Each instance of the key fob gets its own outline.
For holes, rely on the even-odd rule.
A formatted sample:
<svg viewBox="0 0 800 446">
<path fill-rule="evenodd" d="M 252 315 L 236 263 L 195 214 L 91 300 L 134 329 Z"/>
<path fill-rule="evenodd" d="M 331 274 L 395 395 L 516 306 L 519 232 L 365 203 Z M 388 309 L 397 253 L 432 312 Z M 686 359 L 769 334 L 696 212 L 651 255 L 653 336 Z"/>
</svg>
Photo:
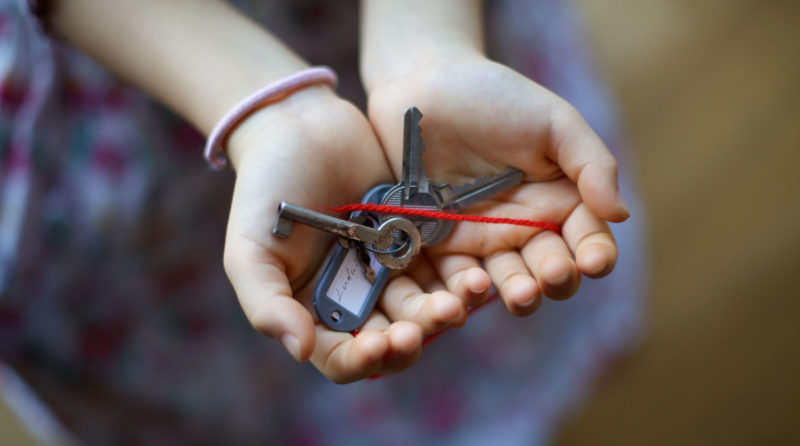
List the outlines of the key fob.
<svg viewBox="0 0 800 446">
<path fill-rule="evenodd" d="M 374 254 L 361 245 L 349 249 L 337 244 L 332 256 L 325 267 L 322 277 L 316 287 L 314 297 L 314 305 L 316 313 L 326 326 L 336 331 L 352 331 L 362 326 L 374 307 L 384 288 L 392 270 L 383 266 Z M 381 185 L 373 188 L 362 198 L 362 203 L 380 203 L 386 193 L 394 185 Z M 377 216 L 362 212 L 355 212 L 353 216 L 361 215 L 368 221 L 378 224 Z"/>
</svg>

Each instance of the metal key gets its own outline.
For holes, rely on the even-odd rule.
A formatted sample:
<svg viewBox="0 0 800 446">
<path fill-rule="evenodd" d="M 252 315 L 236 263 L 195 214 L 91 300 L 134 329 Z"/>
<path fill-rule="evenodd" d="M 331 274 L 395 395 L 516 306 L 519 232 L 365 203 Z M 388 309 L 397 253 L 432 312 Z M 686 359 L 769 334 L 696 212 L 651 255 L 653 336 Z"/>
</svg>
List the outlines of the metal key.
<svg viewBox="0 0 800 446">
<path fill-rule="evenodd" d="M 384 289 L 392 270 L 380 263 L 374 250 L 368 250 L 362 243 L 354 242 L 350 244 L 338 244 L 328 260 L 314 292 L 314 306 L 319 319 L 331 329 L 339 331 L 351 331 L 363 325 L 367 320 Z M 393 185 L 382 185 L 369 190 L 362 200 L 362 203 L 378 204 L 385 193 Z M 349 220 L 369 225 L 377 225 L 377 217 L 373 214 L 361 211 L 352 213 Z"/>
<path fill-rule="evenodd" d="M 342 237 L 372 246 L 376 257 L 385 267 L 395 270 L 406 268 L 418 255 L 421 245 L 420 233 L 412 222 L 404 218 L 390 218 L 382 222 L 378 228 L 374 228 L 346 220 L 340 219 L 281 201 L 278 207 L 278 217 L 273 230 L 274 235 L 283 238 L 287 238 L 291 230 L 292 220 L 297 222 L 338 235 Z M 396 241 L 397 230 L 402 235 L 403 244 L 395 249 L 391 249 Z"/>
<path fill-rule="evenodd" d="M 386 193 L 380 204 L 426 210 L 438 211 L 442 209 L 441 197 L 433 189 L 424 168 L 423 154 L 425 150 L 425 145 L 421 135 L 421 128 L 419 124 L 423 114 L 415 107 L 411 107 L 404 114 L 403 160 L 401 181 Z M 416 219 L 414 222 L 420 230 L 423 245 L 429 245 L 428 241 L 438 232 L 445 223 L 441 220 L 423 219 Z M 392 217 L 382 217 L 382 221 L 386 218 Z"/>
<path fill-rule="evenodd" d="M 401 185 L 403 193 L 403 201 L 408 202 L 413 202 L 419 199 L 424 199 L 424 195 L 430 192 L 428 177 L 424 169 L 424 165 L 423 154 L 425 150 L 425 146 L 424 141 L 421 136 L 421 128 L 419 124 L 422 116 L 421 112 L 415 107 L 411 107 L 405 112 L 404 119 L 404 148 Z"/>
<path fill-rule="evenodd" d="M 456 213 L 464 208 L 468 207 L 506 190 L 520 184 L 523 174 L 519 169 L 509 168 L 507 170 L 497 175 L 489 177 L 481 177 L 472 182 L 453 187 L 448 185 L 434 186 L 435 192 L 439 194 L 442 205 L 442 210 Z M 455 222 L 451 220 L 444 220 L 427 242 L 422 242 L 427 245 L 433 245 L 443 240 L 451 231 Z"/>
<path fill-rule="evenodd" d="M 427 210 L 455 212 L 519 184 L 522 179 L 522 172 L 512 167 L 495 176 L 478 178 L 473 182 L 454 187 L 445 184 L 441 185 L 431 184 L 424 170 L 424 162 L 422 156 L 425 149 L 424 141 L 421 136 L 421 128 L 419 124 L 422 114 L 415 106 L 405 111 L 403 166 L 401 182 L 386 193 L 381 204 Z M 414 222 L 420 230 L 423 246 L 430 246 L 443 240 L 452 230 L 454 222 L 450 220 L 436 220 L 424 218 L 415 218 Z M 381 222 L 395 216 L 389 215 L 381 217 Z"/>
<path fill-rule="evenodd" d="M 437 187 L 437 191 L 440 195 L 442 200 L 444 210 L 455 212 L 475 204 L 521 183 L 523 174 L 520 170 L 513 168 L 509 168 L 505 171 L 490 177 L 481 177 L 472 182 L 456 186 L 445 185 L 441 187 Z"/>
</svg>

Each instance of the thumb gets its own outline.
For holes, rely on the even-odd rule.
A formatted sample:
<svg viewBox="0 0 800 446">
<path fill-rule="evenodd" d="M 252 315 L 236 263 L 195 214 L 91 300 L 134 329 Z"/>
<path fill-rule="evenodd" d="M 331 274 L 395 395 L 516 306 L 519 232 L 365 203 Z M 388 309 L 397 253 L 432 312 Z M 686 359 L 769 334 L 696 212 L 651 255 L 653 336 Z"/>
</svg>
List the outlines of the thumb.
<svg viewBox="0 0 800 446">
<path fill-rule="evenodd" d="M 550 135 L 547 156 L 554 161 L 577 186 L 582 199 L 591 211 L 597 216 L 611 222 L 621 222 L 628 218 L 629 212 L 626 204 L 619 191 L 617 162 L 602 141 L 574 107 L 560 99 L 551 108 Z"/>
<path fill-rule="evenodd" d="M 305 307 L 293 297 L 291 286 L 281 263 L 267 254 L 262 246 L 254 246 L 244 241 L 241 247 L 227 240 L 224 259 L 225 269 L 237 295 L 245 315 L 256 330 L 281 342 L 296 361 L 307 361 L 313 350 L 315 341 L 314 320 Z"/>
</svg>

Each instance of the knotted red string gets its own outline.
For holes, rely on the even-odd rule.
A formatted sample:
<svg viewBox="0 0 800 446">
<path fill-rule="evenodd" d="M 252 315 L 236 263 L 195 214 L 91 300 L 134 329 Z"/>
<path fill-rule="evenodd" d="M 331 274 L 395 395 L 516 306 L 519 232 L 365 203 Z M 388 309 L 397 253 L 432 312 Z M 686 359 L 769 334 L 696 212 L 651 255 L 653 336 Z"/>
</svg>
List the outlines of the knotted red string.
<svg viewBox="0 0 800 446">
<path fill-rule="evenodd" d="M 395 214 L 415 216 L 434 219 L 475 222 L 479 223 L 506 224 L 533 227 L 549 230 L 560 233 L 560 227 L 554 224 L 540 221 L 532 220 L 466 215 L 420 209 L 366 203 L 364 204 L 349 204 L 329 209 L 333 212 L 344 212 L 363 211 L 386 214 Z"/>
</svg>

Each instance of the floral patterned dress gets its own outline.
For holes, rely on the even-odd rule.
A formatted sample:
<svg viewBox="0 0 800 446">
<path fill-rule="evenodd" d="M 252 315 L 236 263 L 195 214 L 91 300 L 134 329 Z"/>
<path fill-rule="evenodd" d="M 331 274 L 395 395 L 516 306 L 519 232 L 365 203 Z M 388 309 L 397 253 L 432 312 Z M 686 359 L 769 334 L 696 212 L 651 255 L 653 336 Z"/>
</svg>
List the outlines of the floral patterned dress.
<svg viewBox="0 0 800 446">
<path fill-rule="evenodd" d="M 579 294 L 567 302 L 547 301 L 531 318 L 513 318 L 496 302 L 475 314 L 463 329 L 451 331 L 430 344 L 417 365 L 399 375 L 345 385 L 331 384 L 308 364 L 294 363 L 277 342 L 262 337 L 246 322 L 224 273 L 220 257 L 234 174 L 209 172 L 201 157 L 202 138 L 189 125 L 117 81 L 86 57 L 41 33 L 21 1 L 0 0 L 0 392 L 42 442 L 57 444 L 278 444 L 282 445 L 471 444 L 531 445 L 548 443 L 564 415 L 587 395 L 594 378 L 635 344 L 641 329 L 646 268 L 641 219 L 626 154 L 621 151 L 613 102 L 590 66 L 577 23 L 563 4 L 552 0 L 488 2 L 487 37 L 492 55 L 573 102 L 621 159 L 623 187 L 635 217 L 613 228 L 622 252 L 615 273 L 601 280 L 585 281 Z M 338 92 L 361 105 L 365 101 L 357 77 L 357 5 L 356 1 L 235 2 L 258 19 L 312 63 L 334 66 L 342 79 Z"/>
</svg>

